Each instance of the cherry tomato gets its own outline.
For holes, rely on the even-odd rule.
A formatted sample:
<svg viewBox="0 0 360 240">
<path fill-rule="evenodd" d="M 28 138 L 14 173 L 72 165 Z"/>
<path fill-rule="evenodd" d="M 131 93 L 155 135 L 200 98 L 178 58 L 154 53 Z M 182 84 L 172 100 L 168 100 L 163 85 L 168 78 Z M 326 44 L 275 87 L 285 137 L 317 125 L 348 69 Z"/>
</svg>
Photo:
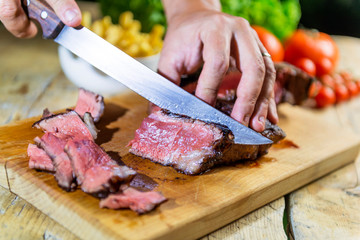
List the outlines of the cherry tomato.
<svg viewBox="0 0 360 240">
<path fill-rule="evenodd" d="M 347 81 L 345 84 L 345 85 L 347 88 L 351 97 L 356 96 L 358 94 L 359 90 L 357 84 L 353 81 Z"/>
<path fill-rule="evenodd" d="M 340 73 L 341 77 L 343 78 L 345 82 L 352 81 L 353 77 L 351 73 L 343 71 L 341 72 Z"/>
<path fill-rule="evenodd" d="M 358 87 L 359 91 L 360 94 L 360 80 L 354 80 Z"/>
<path fill-rule="evenodd" d="M 295 62 L 295 66 L 301 69 L 307 73 L 311 76 L 315 76 L 316 74 L 316 67 L 314 63 L 311 59 L 307 58 L 300 58 Z"/>
<path fill-rule="evenodd" d="M 343 84 L 336 84 L 334 90 L 336 97 L 336 102 L 338 103 L 346 100 L 349 99 L 350 96 L 349 91 L 345 85 Z"/>
<path fill-rule="evenodd" d="M 275 62 L 279 62 L 283 61 L 284 57 L 284 48 L 282 44 L 278 38 L 273 34 L 271 32 L 260 26 L 255 26 L 255 25 L 251 27 L 256 31 L 260 40 L 271 56 L 273 61 Z"/>
<path fill-rule="evenodd" d="M 284 57 L 285 61 L 295 65 L 296 61 L 301 58 L 309 58 L 315 63 L 316 67 L 316 75 L 319 76 L 330 73 L 335 69 L 339 56 L 337 47 L 335 43 L 332 38 L 328 35 L 324 33 L 318 31 L 298 29 L 285 43 L 285 53 Z"/>
<path fill-rule="evenodd" d="M 336 101 L 336 96 L 334 92 L 331 88 L 326 86 L 322 86 L 319 91 L 315 98 L 317 106 L 317 107 L 321 108 L 334 104 Z"/>
<path fill-rule="evenodd" d="M 344 79 L 340 74 L 336 73 L 332 75 L 332 76 L 334 80 L 335 84 L 343 84 L 345 83 Z"/>
<path fill-rule="evenodd" d="M 320 79 L 321 82 L 325 85 L 333 89 L 335 88 L 335 83 L 334 79 L 331 75 L 327 74 L 325 75 L 323 75 Z"/>
<path fill-rule="evenodd" d="M 316 66 L 317 76 L 321 76 L 325 74 L 331 73 L 332 72 L 334 68 L 334 64 L 327 58 L 322 58 L 322 60 L 321 58 L 317 64 L 316 62 Z"/>
</svg>

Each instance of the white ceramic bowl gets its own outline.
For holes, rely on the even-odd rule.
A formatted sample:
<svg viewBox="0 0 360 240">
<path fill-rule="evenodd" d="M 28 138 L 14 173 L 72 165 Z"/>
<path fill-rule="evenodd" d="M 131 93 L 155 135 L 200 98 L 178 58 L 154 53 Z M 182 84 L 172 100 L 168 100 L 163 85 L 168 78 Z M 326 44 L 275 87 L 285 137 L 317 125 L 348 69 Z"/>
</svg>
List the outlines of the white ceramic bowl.
<svg viewBox="0 0 360 240">
<path fill-rule="evenodd" d="M 78 86 L 97 93 L 108 96 L 120 93 L 128 89 L 125 86 L 112 78 L 108 76 L 85 61 L 73 54 L 65 48 L 59 45 L 58 52 L 61 66 L 64 73 L 68 79 Z M 160 55 L 161 54 L 157 54 L 152 56 L 141 58 L 135 58 L 140 62 L 152 70 L 156 72 Z"/>
</svg>

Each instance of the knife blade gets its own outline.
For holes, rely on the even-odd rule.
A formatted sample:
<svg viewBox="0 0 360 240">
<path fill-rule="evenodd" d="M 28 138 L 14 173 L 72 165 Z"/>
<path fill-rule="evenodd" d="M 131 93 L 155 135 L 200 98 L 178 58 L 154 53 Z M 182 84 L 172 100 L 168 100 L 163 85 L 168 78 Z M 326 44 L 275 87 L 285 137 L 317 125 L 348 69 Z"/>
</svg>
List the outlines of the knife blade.
<svg viewBox="0 0 360 240">
<path fill-rule="evenodd" d="M 43 37 L 47 39 L 52 39 L 103 72 L 126 86 L 151 102 L 174 113 L 187 116 L 207 122 L 215 123 L 227 126 L 232 132 L 234 136 L 234 142 L 238 144 L 253 145 L 271 144 L 272 141 L 253 130 L 243 125 L 199 99 L 137 61 L 119 49 L 86 28 L 81 26 L 77 28 L 69 27 L 63 24 L 49 5 L 44 0 L 23 0 L 22 3 L 25 10 L 30 18 L 39 22 L 43 32 Z"/>
</svg>

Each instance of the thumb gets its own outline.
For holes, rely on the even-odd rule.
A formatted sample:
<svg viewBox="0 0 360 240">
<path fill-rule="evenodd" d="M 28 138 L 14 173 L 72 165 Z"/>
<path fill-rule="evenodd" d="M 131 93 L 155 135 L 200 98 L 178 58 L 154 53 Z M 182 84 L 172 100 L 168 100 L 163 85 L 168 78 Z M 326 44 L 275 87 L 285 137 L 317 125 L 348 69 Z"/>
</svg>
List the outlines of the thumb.
<svg viewBox="0 0 360 240">
<path fill-rule="evenodd" d="M 54 10 L 57 15 L 61 20 L 63 23 L 71 27 L 76 27 L 80 25 L 81 23 L 81 12 L 78 6 L 75 2 L 74 0 L 60 0 L 62 1 L 56 0 L 47 0 L 47 1 Z"/>
</svg>

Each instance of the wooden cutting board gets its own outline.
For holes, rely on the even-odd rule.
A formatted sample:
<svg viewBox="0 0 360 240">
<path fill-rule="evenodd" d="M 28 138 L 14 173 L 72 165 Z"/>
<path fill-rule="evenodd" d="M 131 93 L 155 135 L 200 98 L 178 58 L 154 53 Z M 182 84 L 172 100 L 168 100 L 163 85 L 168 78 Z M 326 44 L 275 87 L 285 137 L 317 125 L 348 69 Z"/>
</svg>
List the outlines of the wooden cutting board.
<svg viewBox="0 0 360 240">
<path fill-rule="evenodd" d="M 157 191 L 161 191 L 169 200 L 151 213 L 139 216 L 129 210 L 111 210 L 98 208 L 99 200 L 78 190 L 69 194 L 58 187 L 52 175 L 42 172 L 38 172 L 27 167 L 28 161 L 26 150 L 28 143 L 33 142 L 34 137 L 43 133 L 30 127 L 38 118 L 29 119 L 10 125 L 0 127 L 0 184 L 8 188 L 83 239 L 195 239 L 215 230 L 240 217 L 354 160 L 359 150 L 360 142 L 357 136 L 336 126 L 329 125 L 324 122 L 321 113 L 285 104 L 279 108 L 280 125 L 287 134 L 287 139 L 299 146 L 299 148 L 287 147 L 283 145 L 273 146 L 267 155 L 252 163 L 239 163 L 235 165 L 219 167 L 199 176 L 188 176 L 178 173 L 171 168 L 162 166 L 129 154 L 127 144 L 133 137 L 142 120 L 146 116 L 147 102 L 136 94 L 130 93 L 110 99 L 107 103 L 106 111 L 98 126 L 101 131 L 99 135 L 98 143 L 115 158 L 121 156 L 123 162 L 137 171 L 150 177 L 158 183 Z"/>
</svg>

